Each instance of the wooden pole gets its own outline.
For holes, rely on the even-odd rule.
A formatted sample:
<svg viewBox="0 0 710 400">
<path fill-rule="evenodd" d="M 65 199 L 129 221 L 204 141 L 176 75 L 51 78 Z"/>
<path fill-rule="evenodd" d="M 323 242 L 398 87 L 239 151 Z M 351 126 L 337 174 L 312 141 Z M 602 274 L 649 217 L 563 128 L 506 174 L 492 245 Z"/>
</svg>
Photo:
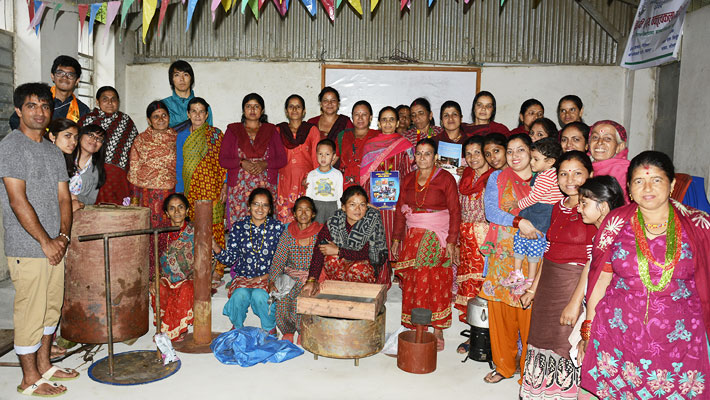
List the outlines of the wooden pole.
<svg viewBox="0 0 710 400">
<path fill-rule="evenodd" d="M 193 340 L 195 345 L 208 344 L 212 341 L 211 316 L 211 276 L 212 270 L 211 266 L 212 244 L 212 214 L 213 202 L 210 200 L 197 200 L 195 206 L 195 245 L 194 256 L 195 260 L 194 267 L 194 300 L 193 307 L 194 323 Z"/>
</svg>

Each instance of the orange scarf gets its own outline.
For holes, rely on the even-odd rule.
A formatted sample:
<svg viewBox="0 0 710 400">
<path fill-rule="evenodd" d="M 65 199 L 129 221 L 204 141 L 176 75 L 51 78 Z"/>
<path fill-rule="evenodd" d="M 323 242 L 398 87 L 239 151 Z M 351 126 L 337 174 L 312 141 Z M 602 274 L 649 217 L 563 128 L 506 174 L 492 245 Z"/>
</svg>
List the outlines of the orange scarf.
<svg viewBox="0 0 710 400">
<path fill-rule="evenodd" d="M 72 99 L 69 108 L 67 112 L 66 118 L 74 122 L 78 122 L 80 118 L 80 115 L 78 103 L 76 96 L 72 93 Z M 53 98 L 55 98 L 56 86 L 52 86 L 51 91 Z"/>
</svg>

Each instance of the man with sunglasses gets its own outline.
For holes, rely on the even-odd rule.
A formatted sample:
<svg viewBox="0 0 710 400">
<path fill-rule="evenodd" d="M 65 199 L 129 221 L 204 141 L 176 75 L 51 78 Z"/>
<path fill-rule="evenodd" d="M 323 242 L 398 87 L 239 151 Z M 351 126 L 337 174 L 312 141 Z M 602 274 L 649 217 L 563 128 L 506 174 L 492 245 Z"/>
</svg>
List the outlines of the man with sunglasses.
<svg viewBox="0 0 710 400">
<path fill-rule="evenodd" d="M 55 85 L 51 88 L 54 100 L 54 111 L 51 117 L 53 119 L 66 118 L 76 122 L 84 115 L 91 111 L 89 107 L 76 97 L 74 92 L 79 82 L 82 71 L 81 65 L 75 58 L 65 55 L 60 55 L 54 61 L 51 70 L 51 78 Z M 20 120 L 17 114 L 14 112 L 9 121 L 11 129 L 18 129 L 20 124 Z"/>
</svg>

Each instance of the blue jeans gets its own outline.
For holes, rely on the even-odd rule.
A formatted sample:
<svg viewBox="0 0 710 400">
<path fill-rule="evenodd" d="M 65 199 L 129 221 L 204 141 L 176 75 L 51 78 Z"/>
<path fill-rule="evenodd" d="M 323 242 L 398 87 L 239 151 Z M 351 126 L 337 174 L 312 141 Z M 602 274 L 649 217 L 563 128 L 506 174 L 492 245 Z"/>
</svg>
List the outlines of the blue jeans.
<svg viewBox="0 0 710 400">
<path fill-rule="evenodd" d="M 275 328 L 276 305 L 275 302 L 269 306 L 267 301 L 269 297 L 268 293 L 264 289 L 252 288 L 237 288 L 225 305 L 222 314 L 228 316 L 235 328 L 242 328 L 244 323 L 250 304 L 253 311 L 261 320 L 261 328 L 267 331 L 267 332 Z"/>
</svg>

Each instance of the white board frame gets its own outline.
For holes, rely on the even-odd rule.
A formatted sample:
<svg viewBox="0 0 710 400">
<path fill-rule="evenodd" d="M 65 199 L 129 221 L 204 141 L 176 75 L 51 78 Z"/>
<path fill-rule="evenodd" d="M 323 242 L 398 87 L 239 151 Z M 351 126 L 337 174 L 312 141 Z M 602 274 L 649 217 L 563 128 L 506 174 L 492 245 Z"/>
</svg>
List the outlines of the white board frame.
<svg viewBox="0 0 710 400">
<path fill-rule="evenodd" d="M 409 105 L 416 97 L 425 97 L 430 101 L 435 120 L 439 124 L 439 109 L 444 100 L 453 100 L 458 102 L 462 108 L 463 122 L 471 122 L 471 108 L 473 99 L 480 90 L 481 68 L 471 67 L 409 66 L 353 64 L 324 64 L 321 69 L 321 88 L 328 86 L 334 87 L 341 96 L 340 113 L 350 117 L 352 105 L 358 100 L 367 100 L 372 106 L 374 115 L 371 127 L 377 128 L 377 114 L 382 107 L 389 105 L 395 107 L 401 104 Z M 413 79 L 421 79 L 422 73 L 426 74 L 430 73 L 432 78 L 421 84 L 414 85 Z M 402 88 L 397 92 L 382 96 L 381 94 L 389 88 Z M 466 84 L 475 82 L 474 90 L 466 90 Z M 442 81 L 451 83 L 444 87 L 434 84 Z"/>
</svg>

